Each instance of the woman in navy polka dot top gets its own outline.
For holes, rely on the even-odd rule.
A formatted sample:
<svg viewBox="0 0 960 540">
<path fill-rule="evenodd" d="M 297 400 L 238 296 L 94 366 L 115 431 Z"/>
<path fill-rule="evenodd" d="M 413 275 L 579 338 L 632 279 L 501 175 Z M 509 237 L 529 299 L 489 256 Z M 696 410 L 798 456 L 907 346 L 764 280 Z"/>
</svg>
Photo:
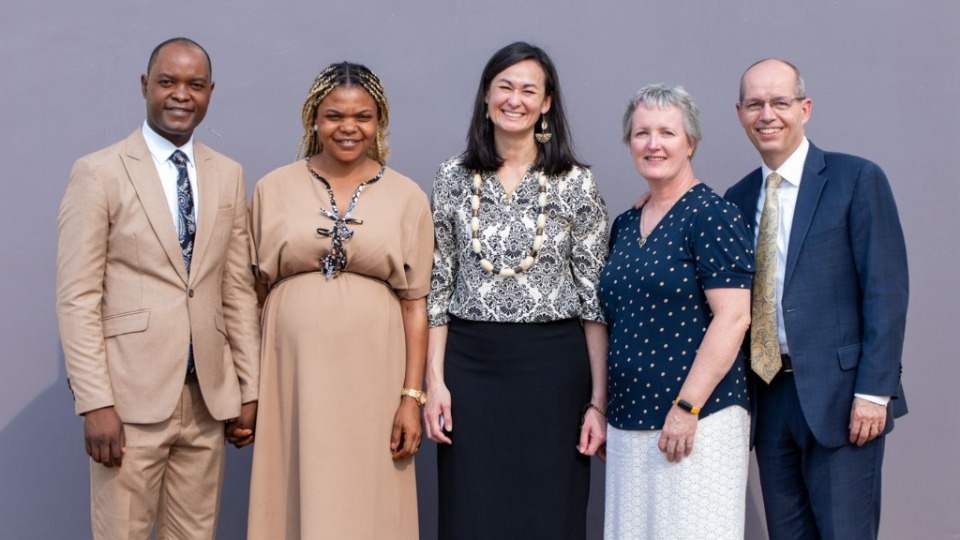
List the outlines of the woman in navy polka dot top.
<svg viewBox="0 0 960 540">
<path fill-rule="evenodd" d="M 610 257 L 600 277 L 600 293 L 609 327 L 607 481 L 605 538 L 631 538 L 742 538 L 747 470 L 749 423 L 745 365 L 738 351 L 749 323 L 753 262 L 752 239 L 739 210 L 695 177 L 691 160 L 701 137 L 697 108 L 688 93 L 680 86 L 651 85 L 640 90 L 630 103 L 624 118 L 624 138 L 641 176 L 647 181 L 650 197 L 642 208 L 627 210 L 612 224 Z"/>
</svg>

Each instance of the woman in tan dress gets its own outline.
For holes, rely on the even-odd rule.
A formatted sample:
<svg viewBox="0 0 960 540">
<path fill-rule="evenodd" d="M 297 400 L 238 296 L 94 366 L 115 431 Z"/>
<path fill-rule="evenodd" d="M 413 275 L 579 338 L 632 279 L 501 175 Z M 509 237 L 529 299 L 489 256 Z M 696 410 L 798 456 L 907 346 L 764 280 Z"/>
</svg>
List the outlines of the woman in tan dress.
<svg viewBox="0 0 960 540">
<path fill-rule="evenodd" d="M 422 436 L 419 406 L 426 397 L 420 392 L 425 360 L 427 323 L 425 298 L 429 290 L 433 244 L 432 218 L 426 196 L 413 181 L 385 167 L 388 106 L 379 79 L 362 65 L 342 63 L 329 66 L 315 79 L 303 108 L 304 138 L 300 146 L 308 157 L 269 173 L 257 183 L 252 202 L 252 239 L 255 269 L 261 288 L 263 339 L 257 435 L 252 473 L 248 534 L 249 539 L 418 539 L 414 457 Z"/>
</svg>

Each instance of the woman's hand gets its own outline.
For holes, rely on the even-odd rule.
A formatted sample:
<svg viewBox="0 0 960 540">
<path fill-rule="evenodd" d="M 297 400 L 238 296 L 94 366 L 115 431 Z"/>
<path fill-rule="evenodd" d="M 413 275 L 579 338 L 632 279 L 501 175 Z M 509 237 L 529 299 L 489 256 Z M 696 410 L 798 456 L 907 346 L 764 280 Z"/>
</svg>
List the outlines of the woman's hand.
<svg viewBox="0 0 960 540">
<path fill-rule="evenodd" d="M 390 443 L 390 448 L 394 460 L 400 460 L 414 455 L 420 447 L 422 436 L 422 426 L 420 421 L 419 406 L 414 399 L 407 397 L 401 397 L 401 401 L 396 413 L 394 420 Z"/>
<path fill-rule="evenodd" d="M 424 409 L 424 421 L 428 438 L 438 443 L 452 444 L 452 441 L 447 434 L 453 430 L 453 420 L 451 410 L 451 395 L 445 384 L 441 383 L 428 384 L 428 397 Z"/>
<path fill-rule="evenodd" d="M 588 456 L 593 456 L 606 441 L 606 420 L 594 407 L 589 407 L 584 415 L 583 422 L 581 427 L 579 443 L 576 449 L 582 454 Z"/>
<path fill-rule="evenodd" d="M 642 195 L 632 206 L 633 209 L 639 209 L 643 207 L 649 200 L 651 195 L 649 191 Z"/>
<path fill-rule="evenodd" d="M 693 449 L 695 434 L 698 420 L 697 416 L 681 409 L 677 405 L 673 405 L 667 415 L 658 444 L 659 451 L 665 452 L 668 462 L 678 463 L 685 457 L 689 456 Z"/>
<path fill-rule="evenodd" d="M 240 414 L 237 418 L 229 419 L 225 424 L 225 436 L 226 440 L 237 448 L 241 448 L 254 442 L 258 402 L 255 401 L 242 404 Z"/>
</svg>

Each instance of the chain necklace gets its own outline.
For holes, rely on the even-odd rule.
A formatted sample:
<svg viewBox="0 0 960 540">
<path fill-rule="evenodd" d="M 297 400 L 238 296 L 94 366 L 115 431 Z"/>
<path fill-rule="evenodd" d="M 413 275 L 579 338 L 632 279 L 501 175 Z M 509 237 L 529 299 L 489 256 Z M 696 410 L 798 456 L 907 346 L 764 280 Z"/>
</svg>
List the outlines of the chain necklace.
<svg viewBox="0 0 960 540">
<path fill-rule="evenodd" d="M 641 213 L 640 218 L 638 221 L 638 229 L 640 237 L 638 247 L 639 248 L 644 246 L 651 231 L 646 234 L 643 233 L 643 219 L 645 214 L 644 210 L 647 204 L 645 204 L 640 210 Z"/>
<path fill-rule="evenodd" d="M 539 212 L 536 223 L 537 227 L 532 248 L 527 256 L 515 267 L 498 268 L 482 254 L 482 247 L 479 236 L 480 195 L 483 181 L 479 172 L 475 173 L 473 180 L 473 187 L 471 199 L 472 216 L 471 223 L 472 251 L 480 257 L 479 264 L 486 272 L 504 277 L 508 277 L 519 274 L 533 266 L 536 258 L 544 243 L 544 229 L 546 221 L 547 181 L 542 171 L 537 171 L 535 174 L 539 188 L 538 200 Z"/>
<path fill-rule="evenodd" d="M 363 220 L 351 217 L 360 195 L 366 187 L 380 180 L 384 173 L 386 167 L 382 166 L 375 177 L 359 185 L 351 199 L 348 209 L 345 215 L 341 217 L 335 198 L 333 190 L 328 181 L 311 167 L 308 158 L 304 162 L 311 175 L 323 185 L 329 195 L 331 210 L 321 207 L 320 210 L 322 214 L 334 222 L 330 228 L 316 228 L 318 236 L 331 238 L 331 252 L 320 260 L 322 270 L 327 279 L 338 276 L 345 268 L 347 264 L 347 254 L 343 244 L 353 236 L 354 231 L 349 229 L 346 225 L 363 225 Z"/>
</svg>

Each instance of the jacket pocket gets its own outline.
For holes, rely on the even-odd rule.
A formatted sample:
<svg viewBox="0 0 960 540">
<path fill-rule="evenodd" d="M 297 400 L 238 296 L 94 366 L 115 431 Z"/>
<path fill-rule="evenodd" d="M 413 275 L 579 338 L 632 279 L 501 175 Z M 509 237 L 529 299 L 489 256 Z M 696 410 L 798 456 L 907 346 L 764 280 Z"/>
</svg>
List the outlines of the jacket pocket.
<svg viewBox="0 0 960 540">
<path fill-rule="evenodd" d="M 839 363 L 842 370 L 850 370 L 856 368 L 859 362 L 861 349 L 861 345 L 859 343 L 839 348 L 837 351 Z"/>
<path fill-rule="evenodd" d="M 809 232 L 805 241 L 814 245 L 838 239 L 846 238 L 848 234 L 848 230 L 845 224 L 841 224 L 830 228 Z"/>
<path fill-rule="evenodd" d="M 215 326 L 218 331 L 225 336 L 227 335 L 227 330 L 226 330 L 224 318 L 222 312 L 218 310 L 215 310 L 214 313 L 215 322 Z"/>
<path fill-rule="evenodd" d="M 123 313 L 109 316 L 102 319 L 103 338 L 113 337 L 119 335 L 145 331 L 148 327 L 150 310 L 145 309 L 136 311 Z"/>
</svg>

